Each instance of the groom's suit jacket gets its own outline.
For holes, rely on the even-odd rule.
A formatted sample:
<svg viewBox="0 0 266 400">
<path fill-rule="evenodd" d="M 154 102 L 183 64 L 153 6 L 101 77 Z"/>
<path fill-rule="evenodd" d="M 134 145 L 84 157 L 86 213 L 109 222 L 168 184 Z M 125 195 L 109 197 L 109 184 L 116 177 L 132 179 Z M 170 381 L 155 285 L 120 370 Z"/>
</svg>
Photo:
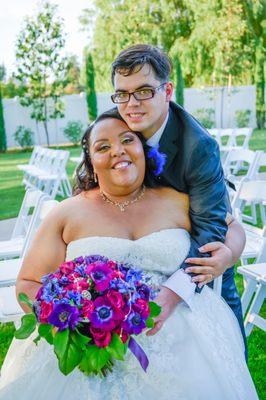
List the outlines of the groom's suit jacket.
<svg viewBox="0 0 266 400">
<path fill-rule="evenodd" d="M 190 215 L 192 228 L 191 239 L 191 246 L 188 257 L 194 257 L 203 256 L 198 251 L 199 247 L 207 243 L 214 241 L 220 241 L 224 242 L 227 229 L 227 225 L 225 221 L 227 211 L 230 211 L 230 205 L 221 163 L 219 149 L 217 142 L 208 133 L 193 117 L 180 106 L 170 101 L 169 118 L 159 143 L 159 150 L 167 155 L 167 161 L 162 174 L 158 178 L 162 184 L 169 185 L 179 191 L 189 194 L 190 204 Z M 183 263 L 182 268 L 189 266 Z"/>
</svg>

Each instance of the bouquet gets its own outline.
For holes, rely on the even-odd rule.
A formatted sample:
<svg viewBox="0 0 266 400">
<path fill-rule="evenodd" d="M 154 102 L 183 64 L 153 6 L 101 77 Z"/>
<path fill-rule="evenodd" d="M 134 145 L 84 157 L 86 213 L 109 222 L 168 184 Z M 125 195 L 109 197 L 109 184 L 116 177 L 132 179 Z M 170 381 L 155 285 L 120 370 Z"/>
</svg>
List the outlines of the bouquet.
<svg viewBox="0 0 266 400">
<path fill-rule="evenodd" d="M 20 328 L 16 330 L 15 335 L 16 339 L 24 339 L 28 337 L 38 328 L 38 336 L 33 340 L 37 344 L 42 337 L 52 346 L 57 357 L 60 371 L 66 376 L 77 367 L 86 375 L 95 374 L 105 376 L 107 372 L 112 370 L 115 360 L 123 360 L 128 348 L 136 356 L 145 372 L 148 365 L 148 359 L 144 351 L 132 336 L 139 335 L 146 327 L 150 328 L 154 326 L 153 318 L 160 314 L 160 307 L 150 300 L 155 296 L 153 290 L 149 287 L 142 271 L 130 265 L 115 262 L 105 257 L 97 255 L 92 255 L 65 262 L 53 273 L 46 275 L 42 278 L 42 284 L 33 303 L 29 299 L 24 293 L 19 293 L 19 300 L 26 303 L 33 311 L 23 316 Z"/>
</svg>

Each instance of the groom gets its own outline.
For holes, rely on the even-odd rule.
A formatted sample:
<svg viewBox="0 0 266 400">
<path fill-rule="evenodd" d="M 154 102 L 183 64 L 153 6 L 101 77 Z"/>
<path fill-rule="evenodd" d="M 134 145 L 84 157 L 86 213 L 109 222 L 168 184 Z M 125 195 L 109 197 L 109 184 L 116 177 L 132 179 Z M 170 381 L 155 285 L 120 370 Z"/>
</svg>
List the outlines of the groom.
<svg viewBox="0 0 266 400">
<path fill-rule="evenodd" d="M 244 338 L 243 318 L 240 299 L 235 285 L 233 265 L 239 257 L 245 244 L 245 235 L 243 229 L 229 214 L 231 210 L 220 160 L 219 149 L 217 143 L 195 119 L 179 105 L 171 101 L 173 90 L 173 85 L 169 80 L 171 69 L 171 64 L 168 56 L 156 47 L 141 44 L 127 48 L 119 54 L 112 64 L 112 80 L 115 90 L 111 100 L 116 104 L 121 116 L 132 130 L 142 132 L 146 139 L 148 144 L 152 146 L 159 144 L 161 152 L 167 154 L 167 162 L 163 172 L 158 178 L 162 185 L 169 185 L 179 191 L 189 193 L 190 203 L 190 215 L 192 227 L 191 240 L 191 247 L 187 258 L 180 269 L 167 280 L 157 299 L 158 303 L 162 306 L 162 311 L 157 320 L 155 327 L 147 333 L 152 336 L 159 330 L 178 302 L 182 300 L 186 302 L 188 306 L 192 305 L 195 291 L 200 292 L 203 285 L 210 282 L 223 273 L 222 295 L 237 317 Z M 188 273 L 193 275 L 192 280 Z"/>
</svg>

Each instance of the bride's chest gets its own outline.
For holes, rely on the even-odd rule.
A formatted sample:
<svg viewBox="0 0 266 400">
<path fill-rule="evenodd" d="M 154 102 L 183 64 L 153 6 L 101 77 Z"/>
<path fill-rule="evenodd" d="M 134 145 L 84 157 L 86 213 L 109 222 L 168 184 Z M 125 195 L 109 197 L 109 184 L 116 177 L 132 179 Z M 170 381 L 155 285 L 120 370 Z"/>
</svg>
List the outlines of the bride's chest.
<svg viewBox="0 0 266 400">
<path fill-rule="evenodd" d="M 174 272 L 186 256 L 189 250 L 190 245 L 189 234 L 183 229 L 176 228 L 174 229 L 164 229 L 147 235 L 142 237 L 137 240 L 131 240 L 123 238 L 104 236 L 103 235 L 86 237 L 70 242 L 67 249 L 66 259 L 70 260 L 81 255 L 83 256 L 97 254 L 105 256 L 116 261 L 130 263 L 140 268 L 150 271 L 158 271 L 169 275 Z"/>
</svg>

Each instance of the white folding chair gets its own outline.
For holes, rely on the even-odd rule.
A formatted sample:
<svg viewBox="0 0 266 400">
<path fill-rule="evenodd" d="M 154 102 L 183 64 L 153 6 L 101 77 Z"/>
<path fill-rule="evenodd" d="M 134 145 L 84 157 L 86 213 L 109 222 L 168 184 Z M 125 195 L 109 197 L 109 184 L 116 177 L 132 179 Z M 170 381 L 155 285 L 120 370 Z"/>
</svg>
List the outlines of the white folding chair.
<svg viewBox="0 0 266 400">
<path fill-rule="evenodd" d="M 0 259 L 7 259 L 15 257 L 20 256 L 23 246 L 24 240 L 27 235 L 31 220 L 34 216 L 34 213 L 38 212 L 38 206 L 40 197 L 44 195 L 42 192 L 36 189 L 27 189 L 25 194 L 12 234 L 10 239 L 6 240 L 0 241 Z"/>
<path fill-rule="evenodd" d="M 233 132 L 231 142 L 232 148 L 237 149 L 248 149 L 249 147 L 249 143 L 252 133 L 252 128 L 235 128 Z M 241 141 L 242 143 L 240 144 L 239 142 Z"/>
<path fill-rule="evenodd" d="M 243 314 L 246 315 L 244 322 L 245 328 L 245 332 L 248 337 L 255 325 L 266 332 L 266 319 L 262 318 L 259 314 L 262 306 L 266 297 L 266 263 L 260 263 L 258 264 L 254 264 L 242 266 L 238 268 L 238 273 L 243 275 L 247 282 L 244 292 L 241 299 L 242 304 Z M 254 297 L 252 301 L 253 295 Z"/>
<path fill-rule="evenodd" d="M 266 246 L 266 227 L 260 228 L 243 222 L 245 214 L 245 206 L 249 204 L 263 204 L 266 200 L 266 186 L 264 181 L 249 181 L 245 182 L 243 181 L 240 187 L 236 197 L 232 203 L 233 214 L 242 225 L 245 230 L 246 236 L 246 244 L 243 252 L 240 259 L 243 264 L 247 263 L 248 259 L 255 258 L 259 262 L 263 261 L 264 254 Z"/>
<path fill-rule="evenodd" d="M 224 172 L 225 177 L 231 182 L 235 185 L 236 191 L 229 190 L 229 194 L 231 202 L 233 203 L 236 196 L 238 192 L 240 186 L 243 181 L 251 179 L 253 171 L 254 165 L 256 162 L 257 153 L 251 150 L 245 149 L 234 149 L 229 151 L 227 155 L 223 166 Z M 245 167 L 243 170 L 241 166 L 245 163 Z M 241 175 L 236 175 L 240 172 L 239 168 L 241 168 Z"/>
<path fill-rule="evenodd" d="M 61 195 L 71 196 L 72 189 L 66 172 L 66 166 L 69 156 L 69 152 L 61 150 L 54 150 L 40 147 L 35 150 L 35 156 L 31 158 L 32 160 L 32 164 L 24 165 L 18 165 L 18 168 L 24 172 L 23 183 L 28 187 L 33 187 L 43 191 L 54 198 L 58 192 Z"/>
<path fill-rule="evenodd" d="M 40 205 L 38 210 L 31 222 L 29 232 L 26 239 L 23 250 L 22 257 L 17 259 L 0 261 L 0 322 L 4 322 L 15 321 L 19 319 L 23 313 L 16 299 L 15 290 L 15 283 L 25 255 L 36 232 L 41 222 L 49 212 L 58 202 L 54 200 L 51 200 L 49 196 L 45 195 L 40 198 Z"/>
</svg>

